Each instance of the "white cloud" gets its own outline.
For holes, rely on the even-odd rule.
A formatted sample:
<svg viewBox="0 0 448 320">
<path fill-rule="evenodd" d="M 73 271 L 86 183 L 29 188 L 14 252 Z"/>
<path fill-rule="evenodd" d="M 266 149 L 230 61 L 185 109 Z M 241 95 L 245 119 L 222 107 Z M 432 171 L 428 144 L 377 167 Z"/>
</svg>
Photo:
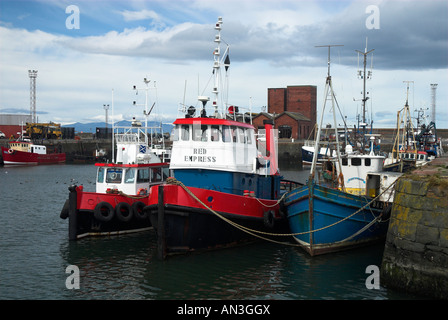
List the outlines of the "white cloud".
<svg viewBox="0 0 448 320">
<path fill-rule="evenodd" d="M 138 11 L 134 11 L 124 10 L 120 12 L 122 15 L 125 21 L 134 21 L 151 19 L 152 20 L 160 20 L 160 18 L 158 14 L 152 10 L 148 10 L 144 9 L 145 10 Z"/>
<path fill-rule="evenodd" d="M 196 103 L 196 97 L 208 81 L 212 68 L 215 31 L 213 25 L 217 16 L 224 16 L 222 38 L 231 45 L 231 58 L 229 103 L 248 107 L 251 96 L 254 112 L 267 103 L 267 88 L 306 84 L 318 86 L 318 109 L 321 105 L 326 73 L 326 50 L 313 46 L 341 41 L 346 46 L 332 52 L 332 71 L 335 89 L 343 111 L 353 121 L 360 104 L 352 100 L 360 98 L 361 84 L 356 77 L 357 57 L 354 49 L 363 50 L 365 35 L 369 35 L 369 47 L 375 48 L 373 79 L 368 84 L 372 97 L 375 124 L 394 125 L 395 117 L 385 115 L 386 110 L 395 114 L 404 102 L 403 80 L 415 80 L 415 106 L 429 105 L 430 96 L 429 83 L 439 83 L 437 101 L 444 120 L 442 127 L 448 127 L 448 120 L 442 107 L 448 100 L 447 94 L 446 63 L 441 65 L 436 55 L 429 56 L 421 52 L 415 55 L 406 48 L 406 56 L 402 57 L 396 54 L 407 35 L 392 30 L 392 20 L 406 16 L 407 6 L 397 15 L 381 6 L 381 30 L 366 32 L 364 22 L 366 17 L 363 3 L 342 3 L 334 12 L 320 2 L 288 1 L 225 1 L 225 5 L 204 1 L 175 2 L 177 11 L 166 17 L 167 13 L 138 7 L 120 11 L 123 19 L 130 22 L 143 21 L 140 26 L 114 29 L 95 36 L 74 37 L 35 30 L 31 31 L 14 28 L 9 23 L 0 22 L 0 40 L 3 45 L 0 51 L 0 108 L 29 108 L 29 88 L 28 69 L 39 69 L 37 84 L 37 109 L 49 113 L 40 115 L 40 120 L 85 121 L 104 117 L 103 104 L 111 103 L 111 89 L 115 92 L 115 118 L 120 119 L 135 115 L 142 117 L 141 110 L 131 105 L 136 97 L 131 89 L 134 84 L 139 85 L 144 76 L 157 81 L 158 114 L 175 117 L 179 103 L 183 101 L 185 80 L 187 82 L 186 101 L 188 105 Z M 432 42 L 437 42 L 443 56 L 448 39 L 442 40 L 422 29 L 413 37 L 420 38 L 426 34 L 425 51 L 434 48 Z M 193 22 L 174 22 L 173 16 L 181 16 L 186 12 Z M 388 66 L 400 62 L 403 66 L 392 72 L 377 65 Z M 428 62 L 440 66 L 436 69 L 425 68 Z M 150 98 L 155 99 L 155 91 Z"/>
</svg>

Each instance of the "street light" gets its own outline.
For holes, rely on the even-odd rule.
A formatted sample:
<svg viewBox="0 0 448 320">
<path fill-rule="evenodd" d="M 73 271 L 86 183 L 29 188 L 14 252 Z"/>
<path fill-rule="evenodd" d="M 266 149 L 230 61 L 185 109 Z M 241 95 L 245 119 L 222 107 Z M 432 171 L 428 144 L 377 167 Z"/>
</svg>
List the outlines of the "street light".
<svg viewBox="0 0 448 320">
<path fill-rule="evenodd" d="M 109 104 L 103 104 L 103 107 L 105 111 L 105 119 L 106 133 L 106 137 L 108 134 L 108 114 Z"/>
</svg>

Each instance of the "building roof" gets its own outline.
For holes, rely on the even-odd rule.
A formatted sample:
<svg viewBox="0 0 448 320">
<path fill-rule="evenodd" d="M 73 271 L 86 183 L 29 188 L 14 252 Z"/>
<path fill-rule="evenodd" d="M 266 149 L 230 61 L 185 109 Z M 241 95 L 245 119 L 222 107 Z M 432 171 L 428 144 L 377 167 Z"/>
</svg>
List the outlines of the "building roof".
<svg viewBox="0 0 448 320">
<path fill-rule="evenodd" d="M 294 120 L 301 121 L 311 121 L 311 120 L 302 114 L 297 112 L 294 112 L 286 111 L 276 116 L 275 119 L 276 119 L 284 115 L 288 116 L 294 119 Z"/>
<path fill-rule="evenodd" d="M 274 119 L 278 116 L 275 113 L 273 114 L 265 112 L 261 112 L 259 113 L 252 118 L 254 119 L 260 116 L 264 116 L 268 118 L 269 119 Z"/>
</svg>

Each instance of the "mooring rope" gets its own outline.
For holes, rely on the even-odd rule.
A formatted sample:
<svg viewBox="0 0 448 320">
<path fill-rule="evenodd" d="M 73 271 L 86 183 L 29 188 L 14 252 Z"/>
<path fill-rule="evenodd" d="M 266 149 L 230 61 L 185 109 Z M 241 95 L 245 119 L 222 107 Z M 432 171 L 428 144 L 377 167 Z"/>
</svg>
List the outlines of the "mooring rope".
<svg viewBox="0 0 448 320">
<path fill-rule="evenodd" d="M 243 226 L 232 221 L 223 216 L 211 208 L 202 201 L 181 182 L 173 177 L 169 177 L 166 181 L 167 184 L 177 185 L 181 187 L 191 196 L 203 206 L 218 217 L 236 228 L 253 236 L 261 239 L 279 244 L 292 245 L 296 244 L 287 243 L 267 238 L 255 233 L 267 235 L 278 235 L 276 234 L 263 232 L 258 230 L 251 229 L 247 227 Z"/>
<path fill-rule="evenodd" d="M 253 236 L 269 241 L 282 244 L 292 245 L 293 244 L 277 241 L 272 239 L 266 238 L 256 234 L 256 233 L 264 235 L 275 236 L 293 236 L 309 234 L 316 232 L 321 231 L 334 226 L 352 217 L 363 210 L 375 201 L 394 185 L 399 179 L 397 179 L 377 196 L 365 205 L 350 215 L 330 225 L 313 230 L 295 233 L 281 234 L 275 233 L 271 233 L 252 229 L 236 223 L 226 218 L 208 206 L 202 201 L 188 188 L 184 184 L 173 177 L 169 177 L 166 181 L 167 184 L 177 185 L 181 187 L 191 196 L 203 206 L 208 210 L 226 222 L 239 229 Z M 356 235 L 364 231 L 366 227 L 364 227 L 353 235 L 343 240 L 350 239 Z M 280 200 L 282 200 L 286 194 L 284 194 Z M 368 224 L 370 228 L 372 222 Z M 280 202 L 278 200 L 277 204 Z M 377 219 L 372 220 L 376 221 Z"/>
<path fill-rule="evenodd" d="M 105 192 L 108 194 L 114 194 L 121 195 L 128 198 L 133 199 L 143 199 L 149 196 L 147 195 L 149 194 L 142 195 L 138 195 L 132 196 L 134 195 L 129 195 L 119 190 L 112 190 L 114 191 Z"/>
</svg>

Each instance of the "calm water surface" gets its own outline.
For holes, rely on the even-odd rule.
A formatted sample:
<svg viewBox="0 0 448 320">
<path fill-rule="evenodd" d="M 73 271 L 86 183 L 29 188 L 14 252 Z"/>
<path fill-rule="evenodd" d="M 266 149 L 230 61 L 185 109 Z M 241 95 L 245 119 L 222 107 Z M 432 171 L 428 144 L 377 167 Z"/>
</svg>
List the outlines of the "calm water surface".
<svg viewBox="0 0 448 320">
<path fill-rule="evenodd" d="M 414 296 L 398 293 L 382 287 L 378 290 L 366 288 L 366 267 L 370 265 L 380 266 L 383 249 L 381 245 L 324 256 L 311 258 L 297 248 L 265 242 L 260 242 L 240 247 L 198 254 L 178 256 L 162 261 L 157 260 L 156 239 L 153 232 L 108 238 L 93 238 L 72 242 L 68 242 L 68 220 L 59 219 L 60 210 L 68 196 L 68 186 L 73 182 L 84 185 L 86 191 L 95 191 L 95 165 L 55 165 L 28 167 L 0 167 L 0 299 L 228 299 L 414 299 Z M 74 264 L 80 269 L 80 289 L 70 290 L 66 288 L 66 267 Z M 308 172 L 294 169 L 282 171 L 285 178 L 304 180 Z"/>
</svg>

